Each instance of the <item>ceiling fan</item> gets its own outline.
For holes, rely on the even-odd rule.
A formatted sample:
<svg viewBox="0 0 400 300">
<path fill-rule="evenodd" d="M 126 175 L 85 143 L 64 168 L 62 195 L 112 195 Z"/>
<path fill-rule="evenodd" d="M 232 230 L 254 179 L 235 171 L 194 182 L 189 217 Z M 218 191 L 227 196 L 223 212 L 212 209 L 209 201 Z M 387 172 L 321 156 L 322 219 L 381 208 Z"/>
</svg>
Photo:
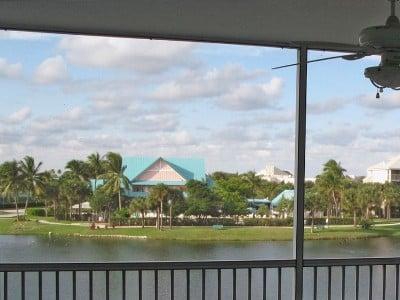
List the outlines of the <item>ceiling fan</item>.
<svg viewBox="0 0 400 300">
<path fill-rule="evenodd" d="M 370 67 L 365 69 L 364 74 L 366 78 L 370 79 L 371 83 L 378 89 L 376 97 L 378 98 L 385 88 L 390 88 L 394 90 L 400 90 L 400 19 L 395 15 L 396 3 L 400 0 L 389 0 L 391 3 L 391 14 L 387 19 L 385 25 L 368 27 L 362 30 L 359 35 L 359 46 L 363 48 L 362 51 L 355 53 L 310 60 L 306 63 L 310 63 L 341 58 L 350 61 L 356 60 L 373 55 L 378 55 L 382 58 L 379 66 Z M 274 69 L 279 69 L 299 65 L 296 63 L 271 68 Z"/>
</svg>

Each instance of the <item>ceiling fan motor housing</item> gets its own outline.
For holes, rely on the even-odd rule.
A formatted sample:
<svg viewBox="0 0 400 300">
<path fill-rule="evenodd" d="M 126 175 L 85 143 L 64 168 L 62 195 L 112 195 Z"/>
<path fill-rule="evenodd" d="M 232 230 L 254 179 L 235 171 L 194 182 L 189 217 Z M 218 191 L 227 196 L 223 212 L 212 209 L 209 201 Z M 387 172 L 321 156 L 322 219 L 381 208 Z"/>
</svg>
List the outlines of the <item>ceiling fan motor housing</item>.
<svg viewBox="0 0 400 300">
<path fill-rule="evenodd" d="M 382 65 L 378 66 L 366 68 L 364 73 L 365 77 L 371 80 L 373 84 L 377 87 L 396 89 L 396 90 L 400 88 L 400 66 L 396 65 Z"/>
</svg>

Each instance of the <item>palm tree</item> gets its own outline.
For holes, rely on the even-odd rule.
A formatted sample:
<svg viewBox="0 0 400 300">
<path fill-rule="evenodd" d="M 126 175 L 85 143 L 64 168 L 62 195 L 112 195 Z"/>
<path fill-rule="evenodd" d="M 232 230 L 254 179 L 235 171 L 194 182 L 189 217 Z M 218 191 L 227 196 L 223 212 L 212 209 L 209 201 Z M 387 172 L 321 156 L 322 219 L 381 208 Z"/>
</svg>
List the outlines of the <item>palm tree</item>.
<svg viewBox="0 0 400 300">
<path fill-rule="evenodd" d="M 46 172 L 45 181 L 45 185 L 44 194 L 43 198 L 45 203 L 45 210 L 46 218 L 48 215 L 48 208 L 49 202 L 54 204 L 53 205 L 54 217 L 56 217 L 57 213 L 57 208 L 59 200 L 59 195 L 60 191 L 59 186 L 59 179 L 56 172 L 53 170 L 48 171 L 50 172 Z"/>
<path fill-rule="evenodd" d="M 165 201 L 168 194 L 168 188 L 166 185 L 162 184 L 158 184 L 151 188 L 151 189 L 149 197 L 156 205 L 157 215 L 157 220 L 156 225 L 157 229 L 161 229 L 163 226 L 162 222 L 163 208 L 163 204 Z"/>
<path fill-rule="evenodd" d="M 42 162 L 40 162 L 36 165 L 34 158 L 30 156 L 26 156 L 19 162 L 19 166 L 21 174 L 23 185 L 27 192 L 29 197 L 26 198 L 25 207 L 25 212 L 26 212 L 28 204 L 29 199 L 35 196 L 39 196 L 39 195 L 43 194 L 44 189 L 45 185 L 45 173 L 40 171 L 41 165 L 42 167 Z"/>
<path fill-rule="evenodd" d="M 171 230 L 172 228 L 172 222 L 173 210 L 173 206 L 177 203 L 183 201 L 184 199 L 182 191 L 178 190 L 179 189 L 168 188 L 168 192 L 167 196 L 169 207 L 169 226 Z"/>
<path fill-rule="evenodd" d="M 2 164 L 1 173 L 1 178 L 0 184 L 1 192 L 2 196 L 8 198 L 13 199 L 16 208 L 17 218 L 19 222 L 19 214 L 18 201 L 20 189 L 22 185 L 22 181 L 21 174 L 18 162 L 15 160 L 7 162 Z"/>
<path fill-rule="evenodd" d="M 104 173 L 104 165 L 103 167 L 104 162 L 102 158 L 98 152 L 94 153 L 93 153 L 87 157 L 87 163 L 90 169 L 90 172 L 92 176 L 94 179 L 94 190 L 96 190 L 97 186 L 97 181 L 100 175 Z"/>
<path fill-rule="evenodd" d="M 81 160 L 75 160 L 75 159 L 68 162 L 67 163 L 65 168 L 83 181 L 88 182 L 90 178 L 90 172 L 89 165 L 85 162 Z"/>
<path fill-rule="evenodd" d="M 246 172 L 248 173 L 243 174 L 243 177 L 248 184 L 250 185 L 251 189 L 251 197 L 254 198 L 257 196 L 257 190 L 261 187 L 262 183 L 262 178 L 259 176 L 253 171 Z"/>
<path fill-rule="evenodd" d="M 382 185 L 382 203 L 384 207 L 385 213 L 386 218 L 389 219 L 391 218 L 391 208 L 394 204 L 400 200 L 399 198 L 400 190 L 398 185 L 394 183 L 388 183 L 388 182 Z"/>
<path fill-rule="evenodd" d="M 327 208 L 327 214 L 328 220 L 331 213 L 331 206 L 335 209 L 335 214 L 337 218 L 340 210 L 340 201 L 341 195 L 345 181 L 345 177 L 344 175 L 345 169 L 341 167 L 340 163 L 336 162 L 337 161 L 331 159 L 326 164 L 325 162 L 322 174 L 317 176 L 316 184 L 318 188 L 332 200 L 332 205 L 329 205 L 330 207 Z"/>
<path fill-rule="evenodd" d="M 144 197 L 139 197 L 131 202 L 130 207 L 130 211 L 133 213 L 139 213 L 141 214 L 142 222 L 142 228 L 146 227 L 145 226 L 145 215 L 149 207 L 149 205 L 148 200 Z"/>
<path fill-rule="evenodd" d="M 121 192 L 123 188 L 127 190 L 130 186 L 129 180 L 124 174 L 126 167 L 123 163 L 121 155 L 116 153 L 110 152 L 106 154 L 106 159 L 104 163 L 105 173 L 99 176 L 99 178 L 105 181 L 102 187 L 105 191 L 111 194 L 118 194 L 118 199 L 119 209 L 122 209 L 122 205 Z"/>
</svg>

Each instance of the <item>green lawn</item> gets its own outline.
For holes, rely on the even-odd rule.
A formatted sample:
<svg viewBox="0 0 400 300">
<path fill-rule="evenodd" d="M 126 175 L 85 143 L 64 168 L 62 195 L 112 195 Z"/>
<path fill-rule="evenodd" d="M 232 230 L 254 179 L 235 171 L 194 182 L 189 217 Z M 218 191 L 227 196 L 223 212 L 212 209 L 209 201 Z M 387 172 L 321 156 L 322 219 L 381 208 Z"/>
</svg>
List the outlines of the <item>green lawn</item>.
<svg viewBox="0 0 400 300">
<path fill-rule="evenodd" d="M 76 234 L 87 235 L 116 235 L 139 236 L 146 236 L 150 239 L 185 240 L 194 240 L 249 241 L 265 241 L 292 240 L 292 229 L 279 227 L 226 227 L 222 230 L 216 230 L 209 227 L 174 227 L 172 230 L 166 229 L 159 231 L 154 228 L 116 228 L 91 230 L 87 227 L 77 226 L 59 225 L 41 224 L 36 221 L 17 222 L 13 219 L 0 219 L 0 234 L 33 235 L 37 234 L 42 235 L 48 235 L 50 231 L 53 235 L 72 235 Z M 378 227 L 367 231 L 350 227 L 333 227 L 310 233 L 310 229 L 306 229 L 305 239 L 354 239 L 384 236 L 391 237 L 400 237 L 400 225 L 390 225 L 392 226 Z"/>
</svg>

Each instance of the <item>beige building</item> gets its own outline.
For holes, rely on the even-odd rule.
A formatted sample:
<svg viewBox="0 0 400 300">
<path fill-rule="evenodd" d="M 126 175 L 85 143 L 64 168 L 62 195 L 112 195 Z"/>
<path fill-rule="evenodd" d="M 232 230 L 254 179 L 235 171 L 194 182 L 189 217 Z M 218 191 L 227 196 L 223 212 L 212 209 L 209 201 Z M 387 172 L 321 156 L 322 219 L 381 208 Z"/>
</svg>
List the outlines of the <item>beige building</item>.
<svg viewBox="0 0 400 300">
<path fill-rule="evenodd" d="M 400 155 L 386 161 L 383 161 L 379 163 L 369 167 L 367 170 L 367 175 L 362 182 L 367 183 L 375 183 L 396 182 L 400 182 Z"/>
</svg>

